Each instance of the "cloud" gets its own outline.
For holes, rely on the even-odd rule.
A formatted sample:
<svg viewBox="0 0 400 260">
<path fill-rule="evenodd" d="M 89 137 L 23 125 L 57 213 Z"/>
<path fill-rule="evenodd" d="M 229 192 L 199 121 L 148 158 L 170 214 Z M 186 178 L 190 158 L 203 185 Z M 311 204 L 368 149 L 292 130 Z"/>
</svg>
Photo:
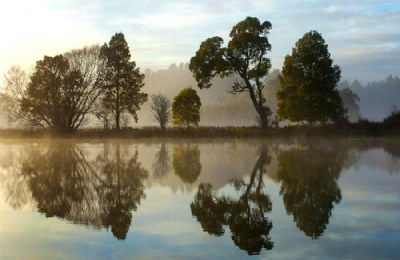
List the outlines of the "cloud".
<svg viewBox="0 0 400 260">
<path fill-rule="evenodd" d="M 398 57 L 400 43 L 397 24 L 400 24 L 400 3 L 392 0 L 316 1 L 284 0 L 280 1 L 262 0 L 247 1 L 239 0 L 227 1 L 207 0 L 186 1 L 182 0 L 170 1 L 145 0 L 141 1 L 71 0 L 66 1 L 40 0 L 34 2 L 16 0 L 4 3 L 0 12 L 0 21 L 4 26 L 0 27 L 0 32 L 4 40 L 0 44 L 0 74 L 4 73 L 6 68 L 14 64 L 31 64 L 46 54 L 52 55 L 90 44 L 107 42 L 115 32 L 123 31 L 138 63 L 153 68 L 168 67 L 170 63 L 188 62 L 202 41 L 209 37 L 220 35 L 227 42 L 230 28 L 247 16 L 256 16 L 262 21 L 269 20 L 273 26 L 270 36 L 272 51 L 269 55 L 275 68 L 281 68 L 285 55 L 289 54 L 296 41 L 305 33 L 311 30 L 318 30 L 323 36 L 328 44 L 333 58 L 345 69 L 344 74 L 353 75 L 359 72 L 358 78 L 367 78 L 376 72 L 377 67 L 384 66 L 391 74 L 400 63 L 392 57 Z M 348 64 L 360 64 L 364 65 L 362 71 Z M 376 76 L 382 78 L 387 75 L 382 69 Z M 373 52 L 373 58 L 366 60 L 364 56 L 368 57 Z"/>
</svg>

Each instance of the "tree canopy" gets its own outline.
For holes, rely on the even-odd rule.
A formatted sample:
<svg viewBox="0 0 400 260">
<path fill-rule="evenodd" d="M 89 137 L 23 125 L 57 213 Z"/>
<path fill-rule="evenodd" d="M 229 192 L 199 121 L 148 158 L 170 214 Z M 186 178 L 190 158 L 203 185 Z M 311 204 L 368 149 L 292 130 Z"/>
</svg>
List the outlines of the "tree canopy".
<svg viewBox="0 0 400 260">
<path fill-rule="evenodd" d="M 269 21 L 261 23 L 256 17 L 248 17 L 234 26 L 230 33 L 231 39 L 226 47 L 222 47 L 223 41 L 222 37 L 216 36 L 208 39 L 201 43 L 200 47 L 195 56 L 191 58 L 189 67 L 196 79 L 199 88 L 210 88 L 212 84 L 211 79 L 217 76 L 223 77 L 234 74 L 239 75 L 231 88 L 230 93 L 235 94 L 237 93 L 248 92 L 251 100 L 260 118 L 263 127 L 267 127 L 269 122 L 268 119 L 271 113 L 269 107 L 265 105 L 266 100 L 263 94 L 264 85 L 263 80 L 268 74 L 271 64 L 270 60 L 265 56 L 271 49 L 271 45 L 268 40 L 269 30 L 273 27 Z"/>
<path fill-rule="evenodd" d="M 31 77 L 21 103 L 22 112 L 26 114 L 31 125 L 35 126 L 46 127 L 48 126 L 56 130 L 63 131 L 72 131 L 78 128 L 82 123 L 86 115 L 100 92 L 99 88 L 95 79 L 89 82 L 85 73 L 79 66 L 71 66 L 67 58 L 61 54 L 53 57 L 45 56 L 43 60 L 37 61 L 35 70 Z"/>
<path fill-rule="evenodd" d="M 339 66 L 333 64 L 327 45 L 321 35 L 316 31 L 310 31 L 297 41 L 295 46 L 292 50 L 292 54 L 286 56 L 280 79 L 281 87 L 278 92 L 278 106 L 277 115 L 282 119 L 287 119 L 294 122 L 307 121 L 311 123 L 316 122 L 337 121 L 343 117 L 345 112 L 339 93 L 336 86 L 340 79 L 341 71 Z"/>
<path fill-rule="evenodd" d="M 176 125 L 185 125 L 189 128 L 191 123 L 197 126 L 200 120 L 200 112 L 201 102 L 199 97 L 195 89 L 189 88 L 185 88 L 175 97 L 173 103 L 172 107 L 173 119 L 173 123 Z"/>
<path fill-rule="evenodd" d="M 104 70 L 104 61 L 100 56 L 100 48 L 97 44 L 92 46 L 73 50 L 65 54 L 52 57 L 46 56 L 41 60 L 37 62 L 33 73 L 30 77 L 20 67 L 12 67 L 6 75 L 6 86 L 1 95 L 1 99 L 3 108 L 9 116 L 10 120 L 25 123 L 32 127 L 52 128 L 53 129 L 66 132 L 73 131 L 85 123 L 86 115 L 92 111 L 94 103 L 102 91 L 99 81 L 100 76 Z"/>
<path fill-rule="evenodd" d="M 116 33 L 111 39 L 108 45 L 104 44 L 101 49 L 101 53 L 106 60 L 106 70 L 103 76 L 104 95 L 102 97 L 102 108 L 112 114 L 115 120 L 115 127 L 120 130 L 120 123 L 122 115 L 125 113 L 131 114 L 136 122 L 138 121 L 137 112 L 143 103 L 147 101 L 147 94 L 141 92 L 141 89 L 144 85 L 144 75 L 140 73 L 139 69 L 134 61 L 130 61 L 131 56 L 128 44 L 126 41 L 123 33 Z"/>
</svg>

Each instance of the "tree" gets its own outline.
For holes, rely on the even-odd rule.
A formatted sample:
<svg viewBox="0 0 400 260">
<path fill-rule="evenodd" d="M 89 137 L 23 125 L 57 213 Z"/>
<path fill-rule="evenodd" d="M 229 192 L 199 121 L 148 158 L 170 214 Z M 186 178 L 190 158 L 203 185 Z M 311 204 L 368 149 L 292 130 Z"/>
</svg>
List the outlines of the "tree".
<svg viewBox="0 0 400 260">
<path fill-rule="evenodd" d="M 271 64 L 269 58 L 266 57 L 267 52 L 271 50 L 271 45 L 268 40 L 267 36 L 272 26 L 270 22 L 266 21 L 262 23 L 255 17 L 248 17 L 232 28 L 230 35 L 231 39 L 228 43 L 228 47 L 220 47 L 223 43 L 223 39 L 217 36 L 208 39 L 201 43 L 200 47 L 195 56 L 191 58 L 189 68 L 193 73 L 200 89 L 211 87 L 211 79 L 217 76 L 223 77 L 234 74 L 238 75 L 240 79 L 237 79 L 231 88 L 230 93 L 235 94 L 244 92 L 248 92 L 251 100 L 255 109 L 259 115 L 263 128 L 268 127 L 269 121 L 268 119 L 271 114 L 269 107 L 265 104 L 266 100 L 263 94 L 264 85 L 263 80 L 268 74 Z"/>
<path fill-rule="evenodd" d="M 144 75 L 140 73 L 139 69 L 134 61 L 130 61 L 131 57 L 130 50 L 123 34 L 121 33 L 116 33 L 111 39 L 108 45 L 105 43 L 101 49 L 101 53 L 106 59 L 106 71 L 103 76 L 104 94 L 102 97 L 102 103 L 104 107 L 109 110 L 115 119 L 115 127 L 120 130 L 120 123 L 122 115 L 127 112 L 134 117 L 135 123 L 138 120 L 137 111 L 143 103 L 147 101 L 147 94 L 140 92 L 141 89 L 144 85 Z"/>
<path fill-rule="evenodd" d="M 316 31 L 310 31 L 297 41 L 296 45 L 292 50 L 292 55 L 286 55 L 280 79 L 281 87 L 278 92 L 278 106 L 277 115 L 282 119 L 287 119 L 294 122 L 305 121 L 312 123 L 319 121 L 323 123 L 329 120 L 333 121 L 337 121 L 343 118 L 345 111 L 336 86 L 339 81 L 341 73 L 339 66 L 333 64 L 327 45 L 321 35 Z"/>
<path fill-rule="evenodd" d="M 175 97 L 173 103 L 172 107 L 173 119 L 173 123 L 176 125 L 186 125 L 189 129 L 191 123 L 197 126 L 200 119 L 200 111 L 201 103 L 200 98 L 195 90 L 191 88 L 185 88 Z"/>
<path fill-rule="evenodd" d="M 84 87 L 82 73 L 78 70 L 70 70 L 69 64 L 67 59 L 61 55 L 58 55 L 53 57 L 45 56 L 44 59 L 36 63 L 35 71 L 33 74 L 26 90 L 26 95 L 21 104 L 22 112 L 26 114 L 29 119 L 32 126 L 48 127 L 61 131 L 70 131 L 75 130 L 79 126 L 83 119 L 76 109 L 76 101 L 80 99 L 81 92 Z"/>
<path fill-rule="evenodd" d="M 37 62 L 34 72 L 29 79 L 26 73 L 18 67 L 12 67 L 5 76 L 6 82 L 6 87 L 2 94 L 3 105 L 8 104 L 5 110 L 9 113 L 10 120 L 23 122 L 33 127 L 40 127 L 44 128 L 49 127 L 61 131 L 74 131 L 83 124 L 87 114 L 91 112 L 95 101 L 103 90 L 99 84 L 99 76 L 102 72 L 104 68 L 104 61 L 100 57 L 100 48 L 97 44 L 93 46 L 75 50 L 65 54 L 52 57 L 45 56 L 44 59 Z"/>
<path fill-rule="evenodd" d="M 1 91 L 0 96 L 1 104 L 1 108 L 6 114 L 8 118 L 8 123 L 23 122 L 29 121 L 29 118 L 26 118 L 26 114 L 23 113 L 21 109 L 21 103 L 25 96 L 25 91 L 27 87 L 29 81 L 29 77 L 27 73 L 18 66 L 12 66 L 7 72 L 4 76 L 4 87 Z"/>
<path fill-rule="evenodd" d="M 164 130 L 170 118 L 171 112 L 171 101 L 165 96 L 161 94 L 156 94 L 158 95 L 151 95 L 151 109 L 154 116 L 157 121 L 160 125 L 160 127 Z"/>
</svg>

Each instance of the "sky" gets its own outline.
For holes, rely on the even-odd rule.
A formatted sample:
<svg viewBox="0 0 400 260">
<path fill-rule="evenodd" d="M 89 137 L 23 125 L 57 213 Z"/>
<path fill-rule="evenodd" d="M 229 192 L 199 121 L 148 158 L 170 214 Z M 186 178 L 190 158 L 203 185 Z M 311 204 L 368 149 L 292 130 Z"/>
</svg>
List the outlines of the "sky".
<svg viewBox="0 0 400 260">
<path fill-rule="evenodd" d="M 261 22 L 268 20 L 273 24 L 269 37 L 272 49 L 268 56 L 272 62 L 273 69 L 281 69 L 285 56 L 290 53 L 297 40 L 310 30 L 316 30 L 321 33 L 329 47 L 334 63 L 342 68 L 342 79 L 353 80 L 358 79 L 363 83 L 383 80 L 390 74 L 400 76 L 400 1 L 374 0 L 331 1 L 325 0 L 314 1 L 296 0 L 235 0 L 229 1 L 203 0 L 199 1 L 167 0 L 124 0 L 120 1 L 100 0 L 1 0 L 0 17 L 0 74 L 2 75 L 13 65 L 18 65 L 27 70 L 32 69 L 36 61 L 42 59 L 44 55 L 52 56 L 88 45 L 107 43 L 116 32 L 123 32 L 129 44 L 133 59 L 142 70 L 149 69 L 155 70 L 168 68 L 171 63 L 187 63 L 195 53 L 201 42 L 210 37 L 222 36 L 227 44 L 232 26 L 249 16 L 257 17 Z"/>
</svg>

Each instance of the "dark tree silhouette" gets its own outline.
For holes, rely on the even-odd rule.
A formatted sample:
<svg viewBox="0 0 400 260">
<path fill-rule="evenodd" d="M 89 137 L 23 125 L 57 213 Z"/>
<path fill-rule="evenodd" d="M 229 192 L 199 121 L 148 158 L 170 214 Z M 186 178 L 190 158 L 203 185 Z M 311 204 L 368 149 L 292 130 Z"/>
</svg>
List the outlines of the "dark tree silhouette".
<svg viewBox="0 0 400 260">
<path fill-rule="evenodd" d="M 196 91 L 191 88 L 185 88 L 175 97 L 172 105 L 173 121 L 174 125 L 186 125 L 188 129 L 192 123 L 197 126 L 200 120 L 200 110 L 201 104 L 200 97 L 198 96 Z"/>
<path fill-rule="evenodd" d="M 120 123 L 122 115 L 127 112 L 134 117 L 135 123 L 138 120 L 137 113 L 143 103 L 147 101 L 147 94 L 141 92 L 141 89 L 144 85 L 144 75 L 140 73 L 139 69 L 134 61 L 130 61 L 131 57 L 130 50 L 123 34 L 121 33 L 116 33 L 111 39 L 108 45 L 104 44 L 101 49 L 102 56 L 106 59 L 106 71 L 103 76 L 102 83 L 105 92 L 102 98 L 102 102 L 104 109 L 111 112 L 115 120 L 115 127 L 120 130 Z"/>
<path fill-rule="evenodd" d="M 343 104 L 336 86 L 340 79 L 341 70 L 338 66 L 333 64 L 327 45 L 321 35 L 316 31 L 310 31 L 297 41 L 295 46 L 292 50 L 292 54 L 286 56 L 280 79 L 281 87 L 278 92 L 278 106 L 277 115 L 282 119 L 287 119 L 294 122 L 307 121 L 311 123 L 315 122 L 338 121 L 344 117 L 344 111 Z"/>
<path fill-rule="evenodd" d="M 179 176 L 183 182 L 188 183 L 192 183 L 196 181 L 201 172 L 202 167 L 200 161 L 200 151 L 197 145 L 193 146 L 188 144 L 185 146 L 176 146 L 174 147 L 172 163 L 174 170 L 175 174 Z"/>
<path fill-rule="evenodd" d="M 230 33 L 231 40 L 228 43 L 228 47 L 220 47 L 223 43 L 223 39 L 217 36 L 208 39 L 201 43 L 200 47 L 195 56 L 191 58 L 189 67 L 196 79 L 199 88 L 211 88 L 211 79 L 218 75 L 222 77 L 234 74 L 238 75 L 240 79 L 236 80 L 230 91 L 232 94 L 248 92 L 251 100 L 264 128 L 268 127 L 268 118 L 271 113 L 270 109 L 265 103 L 266 100 L 263 94 L 264 85 L 263 80 L 268 74 L 271 64 L 266 55 L 271 49 L 271 45 L 268 40 L 267 36 L 272 26 L 270 22 L 266 21 L 262 23 L 256 17 L 248 17 L 233 27 Z"/>
<path fill-rule="evenodd" d="M 244 180 L 236 180 L 231 183 L 241 195 L 238 199 L 227 196 L 218 197 L 212 194 L 212 186 L 209 184 L 200 184 L 198 191 L 191 205 L 192 216 L 195 216 L 202 226 L 203 230 L 213 235 L 220 236 L 224 233 L 224 225 L 228 225 L 232 234 L 232 239 L 236 246 L 246 251 L 250 255 L 260 253 L 263 248 L 270 250 L 273 246 L 269 233 L 272 227 L 272 223 L 264 214 L 271 211 L 272 204 L 268 196 L 263 192 L 263 175 L 265 171 L 265 165 L 270 163 L 270 157 L 267 151 L 267 147 L 263 147 L 261 151 L 258 159 L 251 174 L 249 183 L 245 183 Z"/>
<path fill-rule="evenodd" d="M 278 180 L 282 182 L 280 193 L 283 197 L 283 199 L 287 213 L 292 215 L 297 227 L 307 235 L 313 239 L 319 238 L 323 233 L 329 221 L 334 205 L 339 203 L 341 199 L 341 192 L 337 182 L 344 162 L 343 151 L 334 151 L 323 147 L 321 148 L 311 147 L 307 149 L 294 148 L 287 151 L 280 151 L 277 156 L 279 164 L 278 175 Z"/>
<path fill-rule="evenodd" d="M 100 47 L 95 45 L 72 51 L 63 55 L 52 57 L 45 56 L 43 60 L 37 62 L 35 69 L 26 88 L 20 87 L 18 88 L 16 83 L 10 85 L 14 86 L 14 96 L 17 96 L 17 105 L 21 106 L 20 110 L 16 109 L 17 115 L 22 119 L 34 127 L 49 127 L 59 131 L 73 131 L 80 127 L 84 122 L 86 115 L 92 111 L 94 103 L 102 91 L 99 79 L 100 75 L 104 72 L 104 61 L 100 56 Z"/>
</svg>

